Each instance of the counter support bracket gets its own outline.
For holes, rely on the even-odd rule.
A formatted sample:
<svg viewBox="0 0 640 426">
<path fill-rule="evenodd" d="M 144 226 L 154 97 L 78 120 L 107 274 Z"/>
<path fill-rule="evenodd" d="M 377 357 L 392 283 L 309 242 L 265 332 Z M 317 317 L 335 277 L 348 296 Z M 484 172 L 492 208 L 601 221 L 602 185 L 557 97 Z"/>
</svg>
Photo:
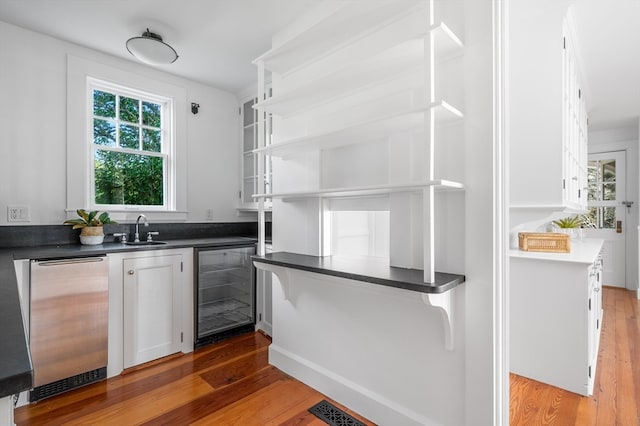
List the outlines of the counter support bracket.
<svg viewBox="0 0 640 426">
<path fill-rule="evenodd" d="M 440 311 L 442 318 L 444 330 L 445 348 L 449 351 L 453 351 L 454 345 L 453 303 L 452 300 L 453 289 L 439 294 L 431 293 L 432 294 L 424 293 L 422 295 L 422 300 L 427 305 L 436 308 Z"/>
<path fill-rule="evenodd" d="M 295 293 L 293 289 L 291 284 L 290 275 L 287 268 L 271 264 L 253 261 L 254 265 L 257 269 L 260 269 L 275 274 L 280 282 L 282 287 L 284 296 L 284 300 L 289 302 L 295 305 Z"/>
</svg>

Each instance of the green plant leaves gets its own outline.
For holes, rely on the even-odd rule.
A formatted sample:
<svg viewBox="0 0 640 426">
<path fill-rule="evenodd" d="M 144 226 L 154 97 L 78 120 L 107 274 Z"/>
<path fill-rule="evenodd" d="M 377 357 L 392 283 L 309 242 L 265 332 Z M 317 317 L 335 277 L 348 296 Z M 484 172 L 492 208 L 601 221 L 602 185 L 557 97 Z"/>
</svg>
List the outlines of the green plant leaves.
<svg viewBox="0 0 640 426">
<path fill-rule="evenodd" d="M 79 209 L 75 211 L 78 213 L 79 219 L 72 219 L 64 221 L 63 224 L 68 225 L 73 225 L 73 229 L 77 229 L 89 226 L 101 226 L 105 224 L 118 224 L 109 218 L 109 212 L 104 212 L 98 216 L 99 211 L 92 211 L 88 212 L 83 209 Z"/>
<path fill-rule="evenodd" d="M 581 216 L 577 215 L 576 216 L 570 217 L 565 218 L 553 221 L 553 223 L 559 227 L 564 229 L 569 228 L 576 228 L 580 227 L 583 223 L 583 219 Z"/>
</svg>

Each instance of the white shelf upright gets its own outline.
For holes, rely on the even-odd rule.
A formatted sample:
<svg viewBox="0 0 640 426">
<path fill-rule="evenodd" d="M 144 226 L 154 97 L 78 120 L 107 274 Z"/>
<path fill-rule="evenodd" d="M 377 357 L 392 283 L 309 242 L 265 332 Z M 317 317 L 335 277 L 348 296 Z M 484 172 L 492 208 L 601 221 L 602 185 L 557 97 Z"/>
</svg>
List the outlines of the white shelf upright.
<svg viewBox="0 0 640 426">
<path fill-rule="evenodd" d="M 257 122 L 258 141 L 257 166 L 257 188 L 261 189 L 265 188 L 265 155 L 262 150 L 265 146 L 267 118 L 263 108 L 257 107 L 257 113 L 258 117 Z M 265 242 L 265 197 L 260 197 L 257 199 L 258 205 L 258 236 L 257 255 L 264 256 L 266 251 Z M 258 62 L 258 99 L 261 100 L 266 92 L 265 81 L 265 73 L 264 62 Z"/>
</svg>

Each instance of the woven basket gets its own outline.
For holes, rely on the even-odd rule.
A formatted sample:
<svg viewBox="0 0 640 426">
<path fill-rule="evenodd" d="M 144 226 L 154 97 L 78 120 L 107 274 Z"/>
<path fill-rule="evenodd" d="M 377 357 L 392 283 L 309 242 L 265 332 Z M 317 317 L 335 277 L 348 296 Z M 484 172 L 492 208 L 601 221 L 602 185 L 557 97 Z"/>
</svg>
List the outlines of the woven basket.
<svg viewBox="0 0 640 426">
<path fill-rule="evenodd" d="M 518 233 L 519 245 L 520 250 L 538 252 L 545 252 L 570 253 L 570 239 L 569 235 L 562 233 L 531 233 L 521 232 Z"/>
</svg>

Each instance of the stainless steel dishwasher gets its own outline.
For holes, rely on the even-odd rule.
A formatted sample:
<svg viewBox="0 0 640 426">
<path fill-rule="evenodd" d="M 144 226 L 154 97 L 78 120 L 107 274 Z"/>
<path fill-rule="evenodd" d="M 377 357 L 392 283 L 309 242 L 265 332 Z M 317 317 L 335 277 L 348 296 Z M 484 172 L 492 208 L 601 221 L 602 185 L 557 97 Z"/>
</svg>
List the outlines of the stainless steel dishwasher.
<svg viewBox="0 0 640 426">
<path fill-rule="evenodd" d="M 29 337 L 31 354 L 34 371 L 34 388 L 30 394 L 30 401 L 36 401 L 90 383 L 106 378 L 108 334 L 108 257 L 96 257 L 72 258 L 31 261 L 30 288 L 30 330 Z"/>
</svg>

